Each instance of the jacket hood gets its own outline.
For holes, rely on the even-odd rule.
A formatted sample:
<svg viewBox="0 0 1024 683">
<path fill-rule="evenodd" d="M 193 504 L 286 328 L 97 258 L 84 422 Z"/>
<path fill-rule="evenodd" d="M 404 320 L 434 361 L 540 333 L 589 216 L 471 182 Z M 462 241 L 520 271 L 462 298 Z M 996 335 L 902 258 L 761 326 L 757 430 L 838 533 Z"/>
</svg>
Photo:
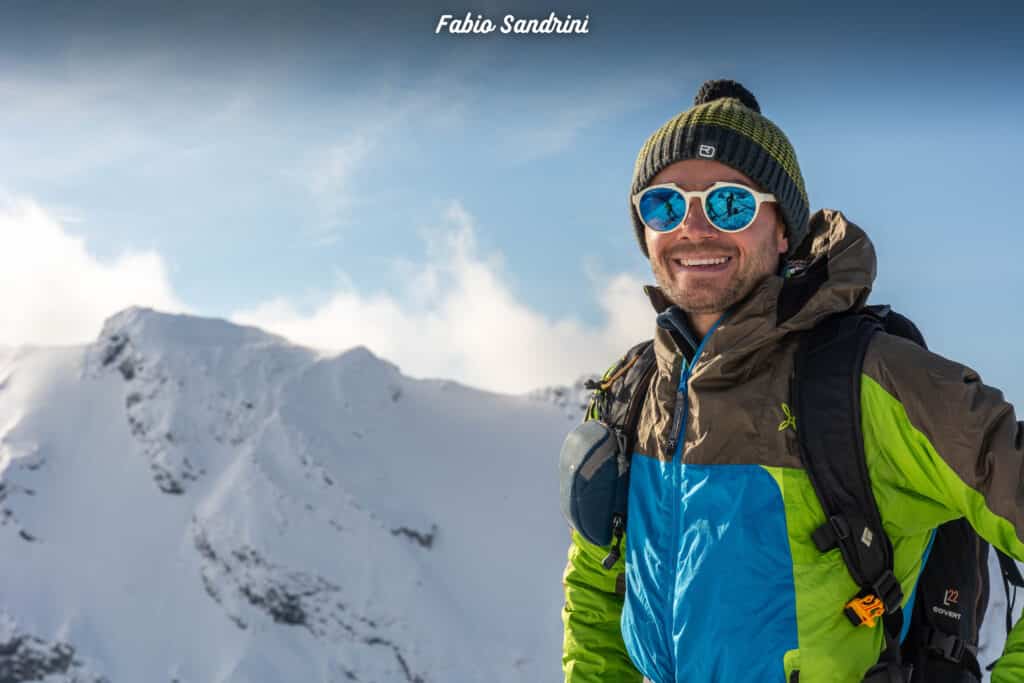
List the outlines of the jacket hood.
<svg viewBox="0 0 1024 683">
<path fill-rule="evenodd" d="M 837 210 L 822 209 L 810 218 L 808 236 L 788 260 L 785 275 L 773 275 L 766 278 L 726 314 L 705 342 L 702 355 L 728 354 L 731 361 L 740 361 L 764 349 L 769 349 L 787 334 L 811 328 L 828 316 L 865 305 L 876 275 L 876 257 L 874 248 L 866 233 Z M 655 346 L 660 365 L 669 369 L 676 360 L 678 351 L 669 332 L 658 328 Z M 646 291 L 655 309 L 660 313 L 671 305 L 658 287 L 646 287 Z"/>
</svg>

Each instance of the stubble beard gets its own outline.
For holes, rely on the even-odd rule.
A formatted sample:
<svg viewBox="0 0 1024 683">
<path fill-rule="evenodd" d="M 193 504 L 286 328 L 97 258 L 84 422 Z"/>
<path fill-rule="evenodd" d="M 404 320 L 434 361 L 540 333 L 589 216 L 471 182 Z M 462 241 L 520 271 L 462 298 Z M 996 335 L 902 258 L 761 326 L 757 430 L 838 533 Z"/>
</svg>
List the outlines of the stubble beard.
<svg viewBox="0 0 1024 683">
<path fill-rule="evenodd" d="M 652 269 L 659 286 L 667 299 L 688 313 L 697 314 L 721 314 L 743 299 L 763 280 L 777 270 L 779 261 L 778 246 L 779 239 L 772 239 L 772 249 L 759 250 L 756 260 L 751 260 L 726 283 L 684 287 L 679 285 L 671 276 L 667 262 L 660 260 L 652 262 Z"/>
</svg>

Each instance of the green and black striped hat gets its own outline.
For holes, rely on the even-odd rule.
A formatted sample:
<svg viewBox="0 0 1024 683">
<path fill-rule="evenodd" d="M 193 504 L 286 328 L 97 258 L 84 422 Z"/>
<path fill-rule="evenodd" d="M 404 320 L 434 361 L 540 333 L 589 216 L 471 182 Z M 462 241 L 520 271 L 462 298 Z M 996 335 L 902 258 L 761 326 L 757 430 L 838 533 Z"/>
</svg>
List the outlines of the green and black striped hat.
<svg viewBox="0 0 1024 683">
<path fill-rule="evenodd" d="M 762 114 L 758 102 L 744 86 L 732 80 L 712 80 L 704 83 L 695 97 L 694 106 L 671 119 L 649 137 L 641 149 L 636 161 L 630 194 L 630 213 L 641 249 L 648 256 L 643 225 L 633 209 L 632 196 L 648 185 L 653 177 L 664 168 L 678 161 L 694 158 L 712 159 L 737 169 L 759 184 L 762 190 L 774 194 L 786 226 L 790 256 L 808 233 L 809 205 L 807 194 L 794 149 L 781 129 Z"/>
</svg>

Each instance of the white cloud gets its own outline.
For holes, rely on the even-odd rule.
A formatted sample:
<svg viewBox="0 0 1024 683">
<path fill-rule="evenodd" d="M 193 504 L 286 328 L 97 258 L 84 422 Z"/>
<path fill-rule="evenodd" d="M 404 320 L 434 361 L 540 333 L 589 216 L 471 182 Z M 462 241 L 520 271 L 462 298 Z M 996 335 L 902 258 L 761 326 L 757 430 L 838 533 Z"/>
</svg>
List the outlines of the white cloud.
<svg viewBox="0 0 1024 683">
<path fill-rule="evenodd" d="M 309 177 L 307 183 L 320 214 L 317 234 L 319 241 L 327 243 L 337 239 L 337 227 L 347 216 L 354 203 L 352 183 L 353 175 L 374 145 L 366 134 L 356 134 L 319 152 L 310 163 Z"/>
<path fill-rule="evenodd" d="M 88 252 L 82 239 L 69 235 L 54 216 L 30 200 L 0 197 L 0 344 L 12 345 L 31 344 L 43 345 L 80 343 L 93 340 L 99 332 L 103 320 L 115 312 L 131 305 L 144 305 L 171 311 L 184 311 L 185 307 L 172 292 L 161 257 L 153 251 L 127 251 L 108 264 L 101 262 Z"/>
<path fill-rule="evenodd" d="M 335 352 L 363 344 L 413 376 L 449 378 L 495 391 L 520 392 L 550 384 L 565 383 L 585 373 L 600 372 L 629 346 L 651 332 L 652 313 L 640 290 L 641 282 L 631 275 L 602 276 L 589 267 L 590 279 L 606 319 L 595 327 L 573 318 L 553 319 L 532 309 L 515 296 L 505 276 L 499 255 L 480 255 L 475 241 L 473 220 L 457 202 L 447 208 L 441 228 L 428 236 L 427 255 L 421 263 L 396 263 L 395 271 L 404 284 L 395 292 L 364 293 L 344 277 L 326 303 L 304 315 L 292 300 L 277 298 L 231 316 L 235 321 L 259 326 L 307 346 Z M 83 240 L 68 233 L 54 214 L 30 200 L 0 198 L 0 345 L 85 343 L 94 339 L 106 317 L 128 306 L 139 305 L 174 312 L 187 312 L 187 308 L 173 293 L 162 257 L 153 251 L 128 251 L 105 263 L 89 253 Z"/>
<path fill-rule="evenodd" d="M 349 284 L 343 284 L 322 306 L 305 316 L 287 299 L 277 299 L 232 316 L 238 322 L 260 326 L 302 344 L 334 351 L 362 344 L 399 365 L 406 374 L 421 377 L 443 377 L 498 391 L 520 392 L 546 385 L 571 381 L 582 374 L 600 372 L 631 345 L 652 333 L 653 314 L 637 279 L 625 274 L 593 279 L 595 291 L 606 318 L 601 326 L 588 326 L 573 318 L 553 319 L 535 311 L 517 299 L 504 279 L 500 259 L 480 256 L 475 243 L 472 217 L 456 202 L 444 213 L 444 231 L 429 244 L 427 260 L 419 264 L 399 264 L 405 286 L 397 293 L 362 294 Z"/>
</svg>

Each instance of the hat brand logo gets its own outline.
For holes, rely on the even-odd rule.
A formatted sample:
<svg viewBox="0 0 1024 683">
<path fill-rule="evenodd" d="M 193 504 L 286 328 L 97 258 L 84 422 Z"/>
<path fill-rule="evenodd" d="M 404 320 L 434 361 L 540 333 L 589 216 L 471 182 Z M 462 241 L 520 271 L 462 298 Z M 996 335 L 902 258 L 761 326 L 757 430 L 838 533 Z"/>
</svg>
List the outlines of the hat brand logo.
<svg viewBox="0 0 1024 683">
<path fill-rule="evenodd" d="M 711 145 L 701 144 L 698 149 L 698 156 L 705 158 L 713 158 L 716 152 L 716 148 Z"/>
</svg>

